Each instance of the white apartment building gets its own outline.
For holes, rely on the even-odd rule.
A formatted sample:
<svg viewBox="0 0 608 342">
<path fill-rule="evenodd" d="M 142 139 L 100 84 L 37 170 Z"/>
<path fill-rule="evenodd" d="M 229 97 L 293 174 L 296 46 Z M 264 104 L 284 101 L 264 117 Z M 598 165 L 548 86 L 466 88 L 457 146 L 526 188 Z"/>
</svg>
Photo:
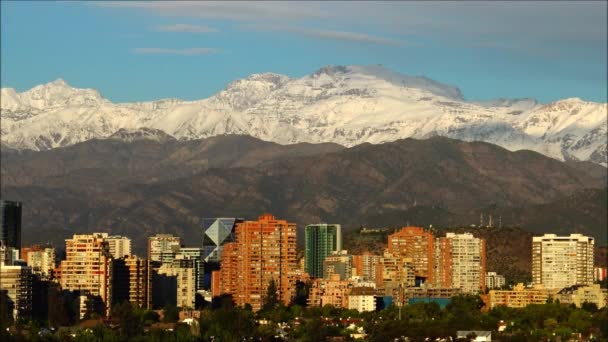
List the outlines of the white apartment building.
<svg viewBox="0 0 608 342">
<path fill-rule="evenodd" d="M 541 285 L 548 289 L 562 289 L 574 285 L 588 285 L 593 283 L 594 242 L 594 238 L 588 237 L 581 234 L 572 234 L 568 236 L 558 236 L 554 234 L 544 234 L 546 235 L 533 237 L 532 248 L 532 280 L 535 285 Z"/>
<path fill-rule="evenodd" d="M 12 312 L 13 317 L 16 321 L 20 317 L 27 316 L 31 313 L 32 307 L 32 272 L 31 267 L 28 266 L 4 264 L 3 261 L 0 265 L 0 295 L 8 297 L 9 298 L 1 298 L 0 301 L 9 300 L 13 303 Z"/>
<path fill-rule="evenodd" d="M 131 239 L 123 236 L 108 236 L 104 239 L 107 241 L 110 253 L 114 259 L 118 259 L 127 256 L 131 255 Z"/>
<path fill-rule="evenodd" d="M 54 248 L 46 248 L 39 250 L 33 250 L 28 252 L 26 261 L 27 265 L 31 267 L 33 273 L 38 274 L 44 277 L 49 277 L 55 267 L 55 262 L 56 254 Z"/>
<path fill-rule="evenodd" d="M 485 289 L 486 283 L 485 279 L 486 271 L 486 253 L 485 240 L 475 237 L 469 233 L 458 234 L 454 233 L 447 233 L 445 237 L 436 239 L 435 248 L 435 286 L 449 288 L 457 288 L 466 293 L 476 294 Z"/>
<path fill-rule="evenodd" d="M 500 288 L 506 284 L 505 276 L 501 275 L 500 275 L 495 272 L 487 272 L 486 275 L 486 287 L 489 289 L 493 289 Z"/>
</svg>

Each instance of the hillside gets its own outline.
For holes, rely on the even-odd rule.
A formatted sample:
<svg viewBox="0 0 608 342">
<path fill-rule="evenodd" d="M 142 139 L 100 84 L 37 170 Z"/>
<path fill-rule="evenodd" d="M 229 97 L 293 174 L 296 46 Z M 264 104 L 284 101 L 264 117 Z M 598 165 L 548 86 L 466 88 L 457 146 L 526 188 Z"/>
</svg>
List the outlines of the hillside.
<svg viewBox="0 0 608 342">
<path fill-rule="evenodd" d="M 110 231 L 132 237 L 136 251 L 143 252 L 146 236 L 159 232 L 179 233 L 189 245 L 202 240 L 200 226 L 201 218 L 219 216 L 255 218 L 266 211 L 295 222 L 301 230 L 305 224 L 316 222 L 340 222 L 347 231 L 361 226 L 400 226 L 405 224 L 447 226 L 478 224 L 480 213 L 502 208 L 502 226 L 543 227 L 564 227 L 560 232 L 585 231 L 605 241 L 606 221 L 605 178 L 598 177 L 598 172 L 583 172 L 569 165 L 530 151 L 513 152 L 487 143 L 471 143 L 439 137 L 426 140 L 407 139 L 379 145 L 365 144 L 345 149 L 336 145 L 297 144 L 284 146 L 247 137 L 226 136 L 186 142 L 147 140 L 140 141 L 94 140 L 68 147 L 41 152 L 3 153 L 2 174 L 2 198 L 24 201 L 24 243 L 52 241 L 59 246 L 74 231 Z M 546 206 L 558 202 L 559 215 L 553 214 L 549 206 L 543 215 L 521 209 Z M 567 224 L 590 209 L 583 227 Z M 577 204 L 562 199 L 583 190 L 590 195 L 577 197 Z"/>
</svg>

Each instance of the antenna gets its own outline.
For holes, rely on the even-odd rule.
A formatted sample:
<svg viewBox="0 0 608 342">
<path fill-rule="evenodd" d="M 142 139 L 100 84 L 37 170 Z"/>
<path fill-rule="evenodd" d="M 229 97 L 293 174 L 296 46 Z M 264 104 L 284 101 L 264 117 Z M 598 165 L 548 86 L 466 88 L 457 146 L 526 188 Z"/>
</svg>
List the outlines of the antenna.
<svg viewBox="0 0 608 342">
<path fill-rule="evenodd" d="M 488 226 L 489 228 L 493 227 L 493 219 L 491 214 L 490 213 L 489 218 Z"/>
<path fill-rule="evenodd" d="M 484 222 L 483 211 L 480 215 L 480 222 L 479 227 L 483 227 Z"/>
</svg>

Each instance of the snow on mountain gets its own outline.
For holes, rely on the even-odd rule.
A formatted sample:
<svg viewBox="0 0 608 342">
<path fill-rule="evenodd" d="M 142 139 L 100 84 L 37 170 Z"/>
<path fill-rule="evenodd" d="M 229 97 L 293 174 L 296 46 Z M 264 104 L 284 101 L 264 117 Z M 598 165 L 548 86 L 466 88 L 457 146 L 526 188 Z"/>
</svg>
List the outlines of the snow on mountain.
<svg viewBox="0 0 608 342">
<path fill-rule="evenodd" d="M 107 139 L 112 140 L 117 140 L 129 142 L 137 141 L 142 140 L 152 140 L 157 142 L 164 143 L 170 141 L 175 141 L 176 139 L 165 132 L 161 130 L 144 127 L 137 129 L 130 129 L 122 128 L 107 138 Z"/>
<path fill-rule="evenodd" d="M 64 146 L 95 138 L 148 139 L 194 139 L 225 134 L 248 134 L 259 138 L 284 144 L 300 142 L 334 142 L 348 147 L 365 142 L 380 143 L 408 137 L 423 138 L 439 135 L 470 141 L 479 140 L 497 144 L 511 150 L 530 149 L 561 160 L 588 160 L 607 166 L 607 107 L 605 103 L 586 102 L 576 98 L 562 100 L 547 104 L 538 104 L 534 99 L 500 99 L 483 102 L 467 102 L 458 89 L 423 77 L 402 75 L 379 66 L 327 66 L 299 79 L 271 73 L 257 74 L 232 82 L 222 91 L 206 99 L 191 101 L 172 99 L 133 103 L 112 103 L 92 89 L 76 89 L 59 80 L 19 93 L 10 88 L 2 88 L 1 117 L 2 143 L 24 149 L 42 150 Z M 157 130 L 165 132 L 167 136 L 160 135 Z"/>
</svg>

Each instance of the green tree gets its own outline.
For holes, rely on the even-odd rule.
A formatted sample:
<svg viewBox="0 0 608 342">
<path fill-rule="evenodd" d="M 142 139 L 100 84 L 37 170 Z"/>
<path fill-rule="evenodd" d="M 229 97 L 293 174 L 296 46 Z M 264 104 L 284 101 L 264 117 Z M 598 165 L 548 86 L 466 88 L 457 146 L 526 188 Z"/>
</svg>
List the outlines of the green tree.
<svg viewBox="0 0 608 342">
<path fill-rule="evenodd" d="M 163 322 L 177 322 L 179 318 L 179 310 L 176 306 L 172 305 L 166 305 L 163 309 Z"/>
<path fill-rule="evenodd" d="M 129 302 L 125 301 L 124 302 L 117 304 L 112 308 L 111 315 L 113 319 L 117 320 L 120 326 L 119 330 L 120 336 L 127 339 L 142 333 L 143 329 L 142 323 L 142 319 L 136 315 L 132 306 Z"/>
<path fill-rule="evenodd" d="M 278 290 L 275 282 L 274 279 L 271 279 L 267 288 L 267 290 L 266 294 L 263 299 L 263 309 L 266 310 L 271 310 L 277 307 L 279 304 Z"/>
</svg>

